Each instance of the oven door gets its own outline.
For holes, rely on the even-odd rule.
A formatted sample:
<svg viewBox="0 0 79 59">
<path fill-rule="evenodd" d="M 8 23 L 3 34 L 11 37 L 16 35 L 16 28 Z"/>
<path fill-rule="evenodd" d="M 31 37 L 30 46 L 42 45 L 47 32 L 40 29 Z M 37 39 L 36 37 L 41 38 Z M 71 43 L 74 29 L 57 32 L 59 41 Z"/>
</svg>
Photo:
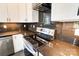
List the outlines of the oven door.
<svg viewBox="0 0 79 59">
<path fill-rule="evenodd" d="M 36 51 L 35 51 L 33 46 L 29 41 L 25 40 L 24 41 L 24 49 L 26 49 L 31 53 L 34 55 L 36 55 Z"/>
</svg>

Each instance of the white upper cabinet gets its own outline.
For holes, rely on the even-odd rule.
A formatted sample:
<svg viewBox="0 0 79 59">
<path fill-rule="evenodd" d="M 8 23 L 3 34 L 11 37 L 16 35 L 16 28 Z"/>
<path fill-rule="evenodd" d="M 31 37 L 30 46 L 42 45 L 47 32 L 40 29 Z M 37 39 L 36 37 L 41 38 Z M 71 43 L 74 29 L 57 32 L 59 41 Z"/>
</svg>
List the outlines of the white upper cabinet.
<svg viewBox="0 0 79 59">
<path fill-rule="evenodd" d="M 26 4 L 22 3 L 20 3 L 19 6 L 19 14 L 18 12 L 19 16 L 19 22 L 27 22 L 27 14 L 26 10 L 27 12 Z"/>
<path fill-rule="evenodd" d="M 27 5 L 26 3 L 27 13 L 27 22 L 38 22 L 38 18 L 39 12 L 35 10 L 33 10 L 33 7 L 32 3 L 28 3 Z"/>
<path fill-rule="evenodd" d="M 27 11 L 26 9 L 27 15 L 27 22 L 32 22 L 32 3 L 27 3 L 26 5 Z"/>
<path fill-rule="evenodd" d="M 0 22 L 4 22 L 8 21 L 7 16 L 7 4 L 5 4 L 1 3 L 0 6 Z"/>
<path fill-rule="evenodd" d="M 23 23 L 28 22 L 38 22 L 38 11 L 34 10 L 33 9 L 32 3 L 26 3 L 28 4 L 20 3 L 19 6 L 19 22 L 25 22 Z"/>
<path fill-rule="evenodd" d="M 9 22 L 17 22 L 19 19 L 19 15 L 18 17 L 19 10 L 18 12 L 19 8 L 18 10 L 18 4 L 16 3 L 9 3 L 8 6 L 8 16 Z"/>
<path fill-rule="evenodd" d="M 0 22 L 21 22 L 25 23 L 30 22 L 38 22 L 38 11 L 34 10 L 33 11 L 32 3 L 3 3 L 5 4 L 1 3 L 0 6 Z"/>
<path fill-rule="evenodd" d="M 39 11 L 33 10 L 32 11 L 32 18 L 33 22 L 38 22 L 39 20 Z"/>
<path fill-rule="evenodd" d="M 51 20 L 54 21 L 79 21 L 79 16 L 77 14 L 79 6 L 79 4 L 77 3 L 55 3 L 53 4 L 52 5 L 52 16 Z"/>
</svg>

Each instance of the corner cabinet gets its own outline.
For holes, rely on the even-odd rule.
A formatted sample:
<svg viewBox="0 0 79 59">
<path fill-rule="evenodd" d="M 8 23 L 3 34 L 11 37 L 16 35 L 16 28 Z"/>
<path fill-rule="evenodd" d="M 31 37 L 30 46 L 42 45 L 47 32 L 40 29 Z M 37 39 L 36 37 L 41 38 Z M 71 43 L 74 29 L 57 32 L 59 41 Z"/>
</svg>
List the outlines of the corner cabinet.
<svg viewBox="0 0 79 59">
<path fill-rule="evenodd" d="M 79 20 L 79 16 L 77 15 L 78 11 L 79 5 L 78 3 L 53 3 L 52 6 L 52 16 L 51 21 L 79 21 L 78 18 Z"/>
<path fill-rule="evenodd" d="M 27 22 L 38 22 L 38 19 L 39 17 L 38 18 L 39 12 L 35 10 L 33 10 L 33 6 L 32 3 L 30 3 L 26 4 L 27 11 L 26 9 L 27 13 Z"/>
<path fill-rule="evenodd" d="M 38 22 L 39 20 L 39 11 L 35 10 L 32 10 L 32 18 L 33 22 Z"/>
</svg>

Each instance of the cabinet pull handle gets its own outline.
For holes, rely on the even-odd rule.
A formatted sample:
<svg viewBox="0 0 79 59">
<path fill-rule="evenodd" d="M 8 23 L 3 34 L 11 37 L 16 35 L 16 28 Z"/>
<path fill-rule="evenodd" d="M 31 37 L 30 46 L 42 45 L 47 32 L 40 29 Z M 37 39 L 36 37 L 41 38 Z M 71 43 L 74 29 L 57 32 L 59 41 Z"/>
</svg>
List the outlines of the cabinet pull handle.
<svg viewBox="0 0 79 59">
<path fill-rule="evenodd" d="M 10 18 L 7 18 L 7 21 L 10 21 Z"/>
<path fill-rule="evenodd" d="M 8 19 L 9 23 L 11 19 L 9 17 Z"/>
<path fill-rule="evenodd" d="M 7 20 L 8 22 L 8 17 Z"/>
<path fill-rule="evenodd" d="M 10 22 L 10 17 L 9 20 Z"/>
<path fill-rule="evenodd" d="M 27 21 L 27 19 L 24 20 Z"/>
</svg>

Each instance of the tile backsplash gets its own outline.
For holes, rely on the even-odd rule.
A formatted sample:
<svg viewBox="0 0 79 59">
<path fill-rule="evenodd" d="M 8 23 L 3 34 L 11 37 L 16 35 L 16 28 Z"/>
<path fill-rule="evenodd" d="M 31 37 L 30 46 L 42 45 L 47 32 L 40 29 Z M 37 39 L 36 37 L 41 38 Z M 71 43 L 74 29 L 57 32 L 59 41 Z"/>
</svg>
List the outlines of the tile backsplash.
<svg viewBox="0 0 79 59">
<path fill-rule="evenodd" d="M 35 24 L 32 24 L 28 25 L 28 30 L 35 32 L 36 32 L 36 29 L 37 25 Z"/>
<path fill-rule="evenodd" d="M 0 32 L 4 32 L 11 31 L 19 30 L 20 28 L 20 24 L 14 24 L 16 23 L 12 24 L 14 23 L 9 23 L 5 24 L 0 24 Z"/>
</svg>

